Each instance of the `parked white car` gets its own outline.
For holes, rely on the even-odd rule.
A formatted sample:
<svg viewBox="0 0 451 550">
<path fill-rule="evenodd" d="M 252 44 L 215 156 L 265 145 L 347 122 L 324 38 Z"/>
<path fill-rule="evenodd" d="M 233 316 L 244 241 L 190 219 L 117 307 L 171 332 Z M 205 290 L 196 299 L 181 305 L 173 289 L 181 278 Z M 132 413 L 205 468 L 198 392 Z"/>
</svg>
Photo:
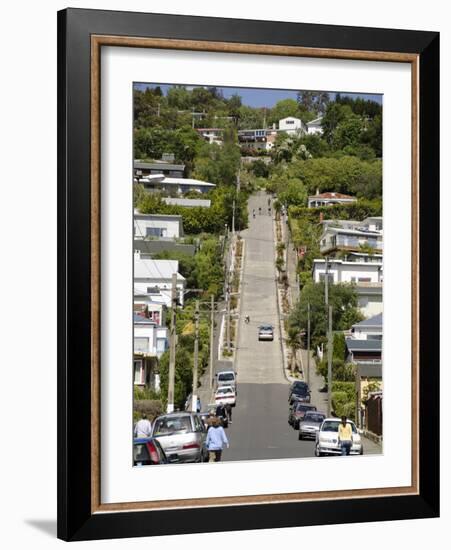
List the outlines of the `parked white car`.
<svg viewBox="0 0 451 550">
<path fill-rule="evenodd" d="M 227 370 L 225 371 L 221 371 L 216 374 L 217 384 L 218 387 L 225 386 L 231 386 L 236 388 L 237 386 L 237 375 L 235 371 L 231 370 Z"/>
<path fill-rule="evenodd" d="M 215 401 L 216 405 L 222 404 L 223 405 L 229 404 L 232 406 L 236 406 L 236 392 L 234 386 L 222 386 L 217 389 L 215 396 Z"/>
<path fill-rule="evenodd" d="M 341 446 L 338 440 L 338 429 L 341 419 L 337 418 L 326 418 L 322 423 L 316 435 L 315 452 L 315 456 L 334 455 L 341 455 Z M 352 446 L 349 454 L 358 455 L 363 454 L 363 446 L 360 435 L 354 423 L 350 420 L 346 421 L 351 424 L 352 430 Z"/>
</svg>

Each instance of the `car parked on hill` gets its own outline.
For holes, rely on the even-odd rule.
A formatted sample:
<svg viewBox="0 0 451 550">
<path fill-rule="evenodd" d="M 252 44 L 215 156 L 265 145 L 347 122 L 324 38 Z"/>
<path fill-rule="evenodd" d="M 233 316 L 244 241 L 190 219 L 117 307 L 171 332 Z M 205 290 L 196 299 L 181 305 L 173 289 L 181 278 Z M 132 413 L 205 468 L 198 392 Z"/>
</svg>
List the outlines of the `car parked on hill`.
<svg viewBox="0 0 451 550">
<path fill-rule="evenodd" d="M 315 411 L 317 410 L 316 406 L 304 403 L 296 402 L 291 407 L 289 411 L 288 422 L 294 429 L 299 429 L 299 424 L 303 419 L 305 415 L 308 411 Z"/>
<path fill-rule="evenodd" d="M 215 402 L 217 405 L 220 404 L 226 405 L 228 404 L 234 407 L 236 404 L 236 392 L 234 386 L 220 386 L 215 393 Z"/>
<path fill-rule="evenodd" d="M 305 402 L 310 403 L 310 391 L 309 387 L 307 383 L 303 381 L 295 381 L 290 386 L 288 399 L 291 405 L 294 401 Z"/>
<path fill-rule="evenodd" d="M 306 411 L 306 412 L 303 418 L 299 423 L 299 427 L 298 438 L 300 440 L 311 438 L 316 439 L 316 434 L 325 418 L 325 414 L 317 411 Z"/>
<path fill-rule="evenodd" d="M 208 456 L 206 445 L 206 429 L 204 423 L 198 414 L 190 412 L 174 412 L 157 417 L 153 424 L 152 431 L 152 435 L 161 445 L 169 461 L 173 455 L 177 456 L 179 462 L 202 462 L 206 460 Z"/>
<path fill-rule="evenodd" d="M 237 373 L 232 370 L 223 370 L 225 371 L 220 371 L 215 375 L 218 388 L 222 386 L 232 386 L 235 388 L 235 392 L 237 392 Z"/>
<path fill-rule="evenodd" d="M 338 440 L 338 429 L 341 419 L 337 418 L 326 418 L 322 423 L 316 435 L 315 454 L 317 457 L 325 455 L 341 455 L 341 446 Z M 352 430 L 352 444 L 350 454 L 357 455 L 363 454 L 363 446 L 361 437 L 353 421 L 347 419 L 347 423 L 351 424 Z"/>
</svg>

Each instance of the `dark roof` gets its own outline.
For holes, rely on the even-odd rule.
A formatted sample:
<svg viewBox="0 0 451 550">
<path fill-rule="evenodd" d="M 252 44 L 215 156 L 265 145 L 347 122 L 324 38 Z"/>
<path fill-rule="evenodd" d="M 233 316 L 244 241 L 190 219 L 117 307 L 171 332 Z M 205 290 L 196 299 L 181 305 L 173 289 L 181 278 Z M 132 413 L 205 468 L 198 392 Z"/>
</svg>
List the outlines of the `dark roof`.
<svg viewBox="0 0 451 550">
<path fill-rule="evenodd" d="M 370 377 L 378 378 L 382 378 L 382 362 L 378 363 L 359 363 L 357 360 L 358 368 L 361 377 L 365 377 L 372 378 Z"/>
<path fill-rule="evenodd" d="M 382 327 L 383 321 L 383 314 L 381 313 L 353 325 L 353 327 Z"/>
<path fill-rule="evenodd" d="M 134 314 L 134 323 L 139 323 L 156 325 L 156 323 L 150 319 L 147 318 L 140 315 Z"/>
<path fill-rule="evenodd" d="M 371 339 L 363 340 L 362 339 L 346 338 L 346 345 L 349 351 L 353 352 L 356 351 L 373 351 L 382 352 L 382 340 Z"/>
</svg>

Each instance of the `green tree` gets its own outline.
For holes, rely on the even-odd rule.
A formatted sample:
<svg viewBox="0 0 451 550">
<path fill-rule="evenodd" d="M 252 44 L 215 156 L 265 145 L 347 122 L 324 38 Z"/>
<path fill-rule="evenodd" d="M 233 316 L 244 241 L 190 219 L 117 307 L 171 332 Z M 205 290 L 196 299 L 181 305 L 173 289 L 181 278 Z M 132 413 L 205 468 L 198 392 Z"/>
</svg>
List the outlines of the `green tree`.
<svg viewBox="0 0 451 550">
<path fill-rule="evenodd" d="M 190 350 L 179 344 L 176 351 L 175 372 L 174 395 L 174 403 L 176 407 L 183 408 L 187 396 L 190 392 L 192 388 L 192 380 L 193 356 Z M 163 398 L 167 397 L 169 378 L 169 352 L 165 352 L 160 359 L 160 393 Z"/>
<path fill-rule="evenodd" d="M 289 319 L 289 325 L 299 332 L 307 329 L 307 305 L 310 301 L 311 309 L 311 334 L 312 348 L 324 341 L 328 328 L 328 315 L 324 300 L 325 292 L 324 283 L 314 283 L 312 282 L 305 285 L 301 292 L 299 300 L 292 312 Z M 339 331 L 348 330 L 352 325 L 364 318 L 358 308 L 357 294 L 353 285 L 349 284 L 333 284 L 329 286 L 329 304 L 333 309 L 332 327 L 334 331 Z"/>
<path fill-rule="evenodd" d="M 298 117 L 298 105 L 295 99 L 287 99 L 279 100 L 270 111 L 269 124 L 276 123 L 280 120 L 287 117 Z"/>
<path fill-rule="evenodd" d="M 360 143 L 361 136 L 364 129 L 364 126 L 362 118 L 355 114 L 351 114 L 338 123 L 338 124 L 332 135 L 332 144 L 335 149 L 343 149 L 348 146 L 355 147 Z"/>
<path fill-rule="evenodd" d="M 322 119 L 321 124 L 323 131 L 323 136 L 326 141 L 332 145 L 334 133 L 340 123 L 341 123 L 347 118 L 353 116 L 352 109 L 347 105 L 342 105 L 335 102 L 331 102 L 327 107 L 324 115 Z"/>
</svg>

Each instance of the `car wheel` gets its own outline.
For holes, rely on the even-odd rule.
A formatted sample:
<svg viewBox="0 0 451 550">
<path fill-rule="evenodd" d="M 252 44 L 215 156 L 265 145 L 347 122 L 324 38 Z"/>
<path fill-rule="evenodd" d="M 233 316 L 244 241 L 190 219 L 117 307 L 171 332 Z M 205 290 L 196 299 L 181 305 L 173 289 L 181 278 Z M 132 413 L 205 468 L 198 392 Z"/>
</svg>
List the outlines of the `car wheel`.
<svg viewBox="0 0 451 550">
<path fill-rule="evenodd" d="M 315 455 L 316 457 L 320 457 L 323 456 L 319 449 L 319 447 L 317 443 L 315 446 Z"/>
<path fill-rule="evenodd" d="M 362 446 L 360 451 L 360 455 L 363 455 L 363 446 Z"/>
<path fill-rule="evenodd" d="M 298 440 L 303 440 L 303 437 L 300 432 L 298 435 Z"/>
</svg>

